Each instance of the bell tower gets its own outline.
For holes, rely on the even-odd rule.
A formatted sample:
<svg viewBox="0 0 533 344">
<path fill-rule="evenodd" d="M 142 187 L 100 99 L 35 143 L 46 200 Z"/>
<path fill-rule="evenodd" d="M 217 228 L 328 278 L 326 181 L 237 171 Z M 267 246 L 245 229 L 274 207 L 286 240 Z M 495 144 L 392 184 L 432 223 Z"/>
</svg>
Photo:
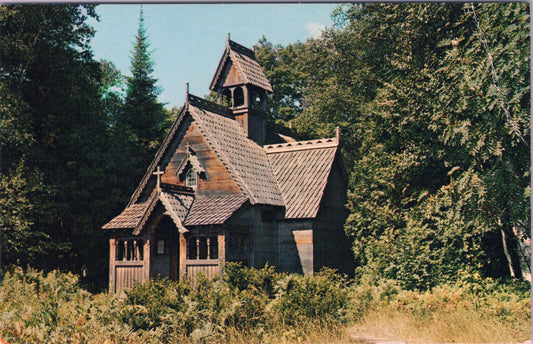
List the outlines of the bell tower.
<svg viewBox="0 0 533 344">
<path fill-rule="evenodd" d="M 266 139 L 266 98 L 267 92 L 272 93 L 272 88 L 255 57 L 255 53 L 251 50 L 235 42 L 231 41 L 228 33 L 225 51 L 221 59 L 210 87 L 210 89 L 217 92 L 218 103 L 231 109 L 237 122 L 242 126 L 249 138 L 261 145 L 265 143 Z"/>
</svg>

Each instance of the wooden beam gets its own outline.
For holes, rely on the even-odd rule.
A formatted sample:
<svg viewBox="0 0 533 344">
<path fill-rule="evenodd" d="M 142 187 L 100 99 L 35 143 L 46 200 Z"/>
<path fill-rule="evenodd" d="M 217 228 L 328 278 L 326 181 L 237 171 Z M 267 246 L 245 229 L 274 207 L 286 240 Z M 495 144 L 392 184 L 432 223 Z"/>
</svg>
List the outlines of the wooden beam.
<svg viewBox="0 0 533 344">
<path fill-rule="evenodd" d="M 183 280 L 185 278 L 186 274 L 186 250 L 187 244 L 184 233 L 179 232 L 179 269 L 178 273 L 179 277 L 179 280 Z"/>
<path fill-rule="evenodd" d="M 226 229 L 220 229 L 218 233 L 218 257 L 220 269 L 220 273 L 224 273 L 224 264 L 226 260 L 225 257 L 226 247 L 225 243 L 225 239 Z"/>
<path fill-rule="evenodd" d="M 109 270 L 109 291 L 110 293 L 114 293 L 116 292 L 115 287 L 115 268 L 116 246 L 116 242 L 115 238 L 110 238 L 109 242 L 110 248 Z"/>
</svg>

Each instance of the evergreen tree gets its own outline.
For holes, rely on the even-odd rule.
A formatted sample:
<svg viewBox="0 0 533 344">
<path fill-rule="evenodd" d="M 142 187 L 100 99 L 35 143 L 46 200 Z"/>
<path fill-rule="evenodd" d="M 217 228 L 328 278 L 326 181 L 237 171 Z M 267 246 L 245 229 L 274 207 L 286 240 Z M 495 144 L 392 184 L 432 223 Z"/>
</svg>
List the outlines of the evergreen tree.
<svg viewBox="0 0 533 344">
<path fill-rule="evenodd" d="M 143 12 L 141 7 L 139 25 L 131 58 L 131 76 L 126 78 L 126 91 L 125 102 L 119 118 L 119 128 L 127 133 L 131 148 L 124 153 L 131 178 L 131 184 L 133 188 L 139 180 L 159 147 L 169 125 L 168 116 L 162 104 L 157 100 L 160 90 L 156 85 L 157 80 L 152 76 L 153 70 L 153 63 L 149 49 L 149 43 L 144 24 Z"/>
</svg>

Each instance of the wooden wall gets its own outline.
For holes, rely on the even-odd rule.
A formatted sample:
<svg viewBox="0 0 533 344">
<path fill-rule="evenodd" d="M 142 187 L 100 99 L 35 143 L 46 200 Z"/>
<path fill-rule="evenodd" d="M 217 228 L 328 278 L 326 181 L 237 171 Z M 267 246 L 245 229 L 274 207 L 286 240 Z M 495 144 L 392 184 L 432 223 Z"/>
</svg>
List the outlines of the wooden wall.
<svg viewBox="0 0 533 344">
<path fill-rule="evenodd" d="M 258 268 L 262 268 L 267 264 L 277 266 L 278 264 L 277 225 L 275 219 L 276 214 L 281 210 L 275 207 L 259 205 L 249 205 L 239 210 L 231 219 L 227 225 L 227 232 L 230 233 L 235 230 L 242 232 L 248 227 L 249 253 L 249 266 Z M 262 212 L 269 212 L 275 217 L 268 219 L 262 216 Z M 227 247 L 227 251 L 232 249 Z"/>
<path fill-rule="evenodd" d="M 344 229 L 344 224 L 348 214 L 345 205 L 347 201 L 346 190 L 346 182 L 341 172 L 340 165 L 337 157 L 334 163 L 322 201 L 317 216 L 313 222 L 313 240 L 315 244 L 313 253 L 315 264 L 315 271 L 318 271 L 321 267 L 325 266 L 337 269 L 341 272 L 351 275 L 353 275 L 355 269 L 351 243 L 350 239 L 346 235 Z"/>
<path fill-rule="evenodd" d="M 243 81 L 240 74 L 233 63 L 231 63 L 226 69 L 223 73 L 227 74 L 222 77 L 225 78 L 223 83 L 223 87 L 233 86 L 234 85 L 241 84 L 244 82 Z"/>
<path fill-rule="evenodd" d="M 313 259 L 314 250 L 312 220 L 286 220 L 278 222 L 278 239 L 279 261 L 279 267 L 280 271 L 292 273 L 299 273 L 309 275 L 313 273 L 314 269 L 314 257 Z"/>
<path fill-rule="evenodd" d="M 137 282 L 142 283 L 150 278 L 150 236 L 146 234 L 139 237 L 134 237 L 143 239 L 143 259 L 130 261 L 124 260 L 120 261 L 116 259 L 116 244 L 118 239 L 131 239 L 131 236 L 114 236 L 109 239 L 110 246 L 109 277 L 109 292 L 121 292 L 126 288 L 130 288 Z"/>
<path fill-rule="evenodd" d="M 205 178 L 198 178 L 198 182 L 197 195 L 202 196 L 230 194 L 236 194 L 241 193 L 240 189 L 234 181 L 226 168 L 212 149 L 201 132 L 198 127 L 194 122 L 190 122 L 184 137 L 171 158 L 169 163 L 165 169 L 165 174 L 161 177 L 161 181 L 165 183 L 184 186 L 184 182 L 180 181 L 176 173 L 182 161 L 185 157 L 186 148 L 186 144 L 189 143 L 190 147 L 194 152 L 200 163 L 206 171 Z"/>
</svg>

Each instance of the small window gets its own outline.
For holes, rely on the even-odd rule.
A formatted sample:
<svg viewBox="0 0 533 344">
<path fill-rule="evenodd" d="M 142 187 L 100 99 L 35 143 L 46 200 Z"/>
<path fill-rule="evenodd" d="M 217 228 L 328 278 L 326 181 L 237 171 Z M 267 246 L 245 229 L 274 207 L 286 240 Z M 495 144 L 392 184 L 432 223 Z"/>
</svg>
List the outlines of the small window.
<svg viewBox="0 0 533 344">
<path fill-rule="evenodd" d="M 259 94 L 254 92 L 255 93 L 251 93 L 250 98 L 251 107 L 255 109 L 262 110 L 263 102 L 263 100 Z"/>
<path fill-rule="evenodd" d="M 165 254 L 165 241 L 163 240 L 158 240 L 157 243 L 157 254 Z"/>
<path fill-rule="evenodd" d="M 222 94 L 221 105 L 222 105 L 226 107 L 232 107 L 232 98 L 231 91 L 228 89 L 226 89 Z"/>
<path fill-rule="evenodd" d="M 185 182 L 185 186 L 193 188 L 196 188 L 197 186 L 197 174 L 192 168 L 187 171 Z"/>
<path fill-rule="evenodd" d="M 234 91 L 234 106 L 236 107 L 244 105 L 244 93 L 242 88 L 241 87 L 237 87 Z"/>
</svg>

